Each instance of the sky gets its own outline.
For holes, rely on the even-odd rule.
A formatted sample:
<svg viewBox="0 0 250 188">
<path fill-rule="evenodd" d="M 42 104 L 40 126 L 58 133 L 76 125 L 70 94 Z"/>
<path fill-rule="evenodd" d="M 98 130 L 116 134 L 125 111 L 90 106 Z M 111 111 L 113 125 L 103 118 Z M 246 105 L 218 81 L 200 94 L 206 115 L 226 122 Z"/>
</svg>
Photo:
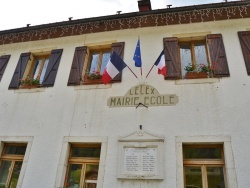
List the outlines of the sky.
<svg viewBox="0 0 250 188">
<path fill-rule="evenodd" d="M 73 0 L 69 1 L 63 0 L 44 0 L 40 1 L 34 0 L 2 0 L 1 4 L 0 15 L 0 31 L 24 27 L 28 24 L 32 25 L 31 26 L 64 21 L 67 21 L 69 17 L 73 17 L 74 20 L 86 18 L 103 16 L 116 14 L 116 11 L 122 11 L 122 13 L 134 12 L 138 12 L 138 5 L 137 0 Z M 214 3 L 222 2 L 224 0 L 151 0 L 151 6 L 153 10 L 158 9 L 164 9 L 168 5 L 172 4 L 172 7 L 178 7 L 192 5 Z"/>
</svg>

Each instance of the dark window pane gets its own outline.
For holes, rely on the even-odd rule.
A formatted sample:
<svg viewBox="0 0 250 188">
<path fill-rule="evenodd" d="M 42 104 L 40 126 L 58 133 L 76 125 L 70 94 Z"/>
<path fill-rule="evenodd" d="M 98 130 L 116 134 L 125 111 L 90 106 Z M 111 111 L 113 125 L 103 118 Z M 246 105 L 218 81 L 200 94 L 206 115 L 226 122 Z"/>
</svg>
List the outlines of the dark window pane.
<svg viewBox="0 0 250 188">
<path fill-rule="evenodd" d="M 184 153 L 184 159 L 222 159 L 222 148 L 194 148 L 184 147 L 183 151 Z"/>
<path fill-rule="evenodd" d="M 184 167 L 185 173 L 185 182 L 186 188 L 202 188 L 202 176 L 201 167 Z"/>
<path fill-rule="evenodd" d="M 72 148 L 72 152 L 71 156 L 74 157 L 92 157 L 99 158 L 100 156 L 100 149 L 101 151 L 100 147 L 74 147 Z"/>
<path fill-rule="evenodd" d="M 80 186 L 81 175 L 82 169 L 82 165 L 80 164 L 71 164 L 69 168 L 68 176 L 66 184 L 66 188 L 79 188 Z"/>
<path fill-rule="evenodd" d="M 184 67 L 188 65 L 188 64 L 192 64 L 191 53 L 191 47 L 190 43 L 181 43 L 180 46 L 180 55 L 182 67 L 182 76 L 185 76 L 186 72 L 184 69 Z"/>
<path fill-rule="evenodd" d="M 98 171 L 99 165 L 91 164 L 86 164 L 85 175 L 85 177 L 84 188 L 96 188 L 97 184 Z"/>
<path fill-rule="evenodd" d="M 223 167 L 207 167 L 207 176 L 208 184 L 208 188 L 225 188 L 224 178 Z"/>
<path fill-rule="evenodd" d="M 9 188 L 16 188 L 17 184 L 21 169 L 22 165 L 22 161 L 16 161 L 14 165 L 13 171 L 11 177 L 9 185 Z"/>
<path fill-rule="evenodd" d="M 194 44 L 194 48 L 195 56 L 196 64 L 202 64 L 206 65 L 208 64 L 206 54 L 205 42 L 195 42 Z"/>
<path fill-rule="evenodd" d="M 4 153 L 4 154 L 19 155 L 24 155 L 26 150 L 26 146 L 16 146 L 12 145 L 14 146 L 10 145 L 7 145 L 5 150 Z"/>
<path fill-rule="evenodd" d="M 9 169 L 11 165 L 11 161 L 0 161 L 0 188 L 3 188 L 1 187 L 5 188 L 5 185 L 8 177 Z"/>
</svg>

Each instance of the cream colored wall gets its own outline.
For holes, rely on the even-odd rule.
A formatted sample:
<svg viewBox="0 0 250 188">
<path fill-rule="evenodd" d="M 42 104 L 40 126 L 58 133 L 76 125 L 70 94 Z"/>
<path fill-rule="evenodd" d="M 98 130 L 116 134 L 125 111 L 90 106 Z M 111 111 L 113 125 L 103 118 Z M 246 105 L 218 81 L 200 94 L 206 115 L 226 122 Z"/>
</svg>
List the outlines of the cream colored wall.
<svg viewBox="0 0 250 188">
<path fill-rule="evenodd" d="M 63 143 L 64 137 L 107 137 L 106 163 L 103 184 L 103 188 L 163 188 L 168 187 L 175 188 L 177 184 L 176 180 L 177 158 L 175 148 L 176 142 L 175 137 L 182 136 L 214 135 L 215 136 L 226 135 L 231 138 L 232 150 L 234 157 L 238 187 L 247 188 L 250 183 L 248 176 L 250 167 L 249 133 L 250 79 L 247 75 L 239 41 L 236 31 L 243 31 L 249 28 L 249 19 L 222 21 L 148 28 L 134 29 L 100 33 L 54 39 L 5 45 L 0 45 L 0 54 L 12 54 L 0 84 L 0 136 L 33 136 L 33 141 L 28 162 L 22 183 L 23 188 L 35 187 L 40 188 L 54 187 Z M 107 99 L 111 96 L 123 96 L 132 87 L 138 84 L 141 79 L 137 80 L 127 68 L 123 71 L 122 82 L 95 89 L 91 86 L 67 86 L 68 79 L 75 47 L 91 44 L 97 44 L 116 41 L 120 42 L 125 41 L 124 61 L 139 75 L 139 68 L 134 68 L 133 56 L 138 36 L 140 36 L 143 67 L 143 80 L 163 48 L 163 38 L 189 33 L 203 33 L 201 32 L 222 33 L 230 72 L 230 78 L 223 78 L 212 84 L 205 83 L 197 84 L 178 84 L 174 81 L 167 81 L 157 74 L 157 70 L 155 67 L 145 82 L 153 86 L 162 94 L 176 94 L 179 98 L 179 103 L 175 106 L 140 108 L 107 108 Z M 161 181 L 122 181 L 117 179 L 118 136 L 125 136 L 137 130 L 143 124 L 143 129 L 153 134 L 165 137 L 165 146 L 164 155 L 165 179 Z M 31 91 L 25 90 L 7 90 L 21 53 L 39 49 L 47 49 L 49 48 L 64 48 L 54 87 Z"/>
</svg>

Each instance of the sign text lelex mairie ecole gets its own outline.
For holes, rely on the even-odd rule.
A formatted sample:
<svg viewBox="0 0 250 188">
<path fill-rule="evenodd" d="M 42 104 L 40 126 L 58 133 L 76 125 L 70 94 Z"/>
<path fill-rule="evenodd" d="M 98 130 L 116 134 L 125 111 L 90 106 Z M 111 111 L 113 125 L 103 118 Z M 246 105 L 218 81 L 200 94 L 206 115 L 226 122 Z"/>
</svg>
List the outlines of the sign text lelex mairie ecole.
<svg viewBox="0 0 250 188">
<path fill-rule="evenodd" d="M 158 91 L 153 87 L 149 85 L 145 84 L 139 84 L 139 85 L 132 87 L 124 96 L 110 97 L 107 102 L 108 107 L 135 107 L 139 105 L 140 103 L 146 106 L 172 106 L 177 104 L 178 102 L 178 98 L 179 97 L 174 94 L 172 94 L 160 95 Z"/>
</svg>

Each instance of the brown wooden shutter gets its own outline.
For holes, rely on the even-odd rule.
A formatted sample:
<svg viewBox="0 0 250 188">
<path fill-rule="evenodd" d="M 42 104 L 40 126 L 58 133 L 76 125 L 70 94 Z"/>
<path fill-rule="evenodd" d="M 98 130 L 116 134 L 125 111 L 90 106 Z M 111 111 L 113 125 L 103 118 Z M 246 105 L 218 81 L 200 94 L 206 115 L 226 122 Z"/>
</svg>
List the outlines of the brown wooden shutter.
<svg viewBox="0 0 250 188">
<path fill-rule="evenodd" d="M 69 76 L 68 85 L 80 85 L 81 80 L 82 82 L 82 77 L 83 67 L 85 59 L 87 52 L 87 48 L 86 46 L 82 46 L 80 47 L 76 47 L 75 50 L 74 56 L 71 68 L 70 74 Z"/>
<path fill-rule="evenodd" d="M 14 73 L 10 84 L 9 87 L 9 89 L 15 89 L 19 88 L 20 84 L 20 81 L 23 77 L 27 64 L 30 59 L 30 54 L 32 53 L 28 52 L 30 53 L 23 53 L 21 54 L 18 62 Z"/>
<path fill-rule="evenodd" d="M 238 32 L 238 34 L 242 50 L 242 51 L 244 58 L 247 71 L 247 74 L 250 75 L 250 31 L 242 31 Z"/>
<path fill-rule="evenodd" d="M 111 55 L 113 51 L 117 52 L 118 55 L 123 59 L 124 54 L 124 50 L 125 42 L 120 42 L 116 43 L 113 43 L 111 49 Z M 122 78 L 122 72 L 120 72 L 117 76 L 112 79 L 112 82 L 121 82 Z"/>
<path fill-rule="evenodd" d="M 212 66 L 215 62 L 216 66 L 216 67 L 214 71 L 214 77 L 226 77 L 230 76 L 227 60 L 225 50 L 224 45 L 221 34 L 210 34 L 208 35 L 207 36 L 207 41 L 210 57 L 211 62 Z"/>
<path fill-rule="evenodd" d="M 165 58 L 166 68 L 167 75 L 166 75 L 165 79 L 180 79 L 181 77 L 181 68 L 180 59 L 178 54 L 179 54 L 178 42 L 178 38 L 174 37 L 169 37 L 171 38 L 164 38 L 163 41 Z"/>
<path fill-rule="evenodd" d="M 52 87 L 54 84 L 57 72 L 61 57 L 63 49 L 55 49 L 57 50 L 52 50 L 51 53 L 49 60 L 48 66 L 46 71 L 42 85 L 46 87 Z"/>
<path fill-rule="evenodd" d="M 0 57 L 0 82 L 1 80 L 3 75 L 9 60 L 10 56 L 11 55 L 4 55 Z"/>
</svg>

